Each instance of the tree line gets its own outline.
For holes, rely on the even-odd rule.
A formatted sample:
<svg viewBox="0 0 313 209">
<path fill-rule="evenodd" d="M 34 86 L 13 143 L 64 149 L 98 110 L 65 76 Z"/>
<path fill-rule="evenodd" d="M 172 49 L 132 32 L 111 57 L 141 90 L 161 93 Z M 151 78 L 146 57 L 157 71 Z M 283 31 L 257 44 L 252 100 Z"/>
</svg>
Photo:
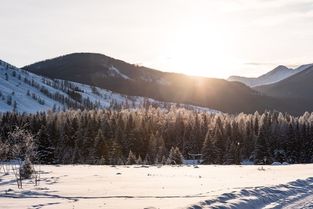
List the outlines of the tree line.
<svg viewBox="0 0 313 209">
<path fill-rule="evenodd" d="M 202 154 L 203 164 L 239 164 L 246 159 L 257 164 L 269 164 L 275 161 L 293 163 L 308 163 L 313 162 L 313 114 L 306 112 L 300 117 L 295 117 L 285 113 L 267 111 L 261 114 L 257 112 L 253 114 L 240 114 L 236 115 L 220 113 L 211 113 L 188 110 L 174 106 L 168 110 L 152 107 L 133 110 L 129 109 L 113 110 L 71 110 L 63 112 L 52 112 L 32 114 L 4 113 L 0 115 L 0 147 L 2 151 L 10 142 L 10 135 L 17 127 L 22 128 L 34 136 L 36 157 L 35 162 L 46 164 L 60 163 L 65 164 L 77 164 L 81 163 L 96 164 L 181 164 L 183 159 L 191 159 L 191 154 Z M 8 160 L 10 156 L 0 154 L 1 160 Z"/>
</svg>

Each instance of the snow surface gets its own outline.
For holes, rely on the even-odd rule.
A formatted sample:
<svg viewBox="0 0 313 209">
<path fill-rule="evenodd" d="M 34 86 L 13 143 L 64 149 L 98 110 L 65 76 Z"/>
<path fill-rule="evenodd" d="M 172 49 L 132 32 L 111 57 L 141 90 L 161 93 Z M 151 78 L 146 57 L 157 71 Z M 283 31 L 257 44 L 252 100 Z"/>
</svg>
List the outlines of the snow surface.
<svg viewBox="0 0 313 209">
<path fill-rule="evenodd" d="M 73 208 L 77 209 L 94 208 L 125 208 L 129 209 L 146 208 L 188 208 L 193 209 L 214 208 L 295 208 L 312 207 L 313 193 L 313 164 L 305 165 L 269 166 L 225 166 L 205 165 L 195 166 L 164 166 L 160 167 L 154 166 L 103 166 L 75 165 L 41 166 L 41 181 L 38 186 L 34 186 L 31 180 L 24 180 L 23 189 L 17 189 L 13 175 L 4 175 L 0 173 L 0 208 L 48 208 Z"/>
<path fill-rule="evenodd" d="M 17 112 L 30 112 L 45 111 L 49 109 L 52 109 L 55 104 L 58 107 L 64 106 L 58 102 L 52 99 L 51 99 L 42 93 L 38 89 L 23 82 L 24 78 L 38 82 L 43 86 L 53 93 L 57 91 L 62 95 L 65 93 L 58 91 L 43 83 L 41 78 L 35 75 L 15 68 L 6 70 L 0 66 L 0 89 L 2 96 L 0 99 L 0 112 L 13 111 L 13 105 L 7 105 L 7 97 L 11 96 L 13 101 L 17 102 Z M 34 93 L 39 98 L 45 101 L 44 105 L 39 104 L 38 101 L 34 100 L 31 96 L 27 96 L 27 90 L 32 94 Z M 17 76 L 13 77 L 12 74 L 13 70 L 16 72 Z M 5 79 L 5 74 L 9 75 L 8 76 L 8 80 Z M 18 79 L 18 75 L 21 75 L 21 80 Z"/>
<path fill-rule="evenodd" d="M 121 77 L 125 79 L 130 79 L 128 76 L 122 73 L 116 68 L 113 66 L 112 66 L 109 68 L 110 76 L 117 76 Z"/>
</svg>

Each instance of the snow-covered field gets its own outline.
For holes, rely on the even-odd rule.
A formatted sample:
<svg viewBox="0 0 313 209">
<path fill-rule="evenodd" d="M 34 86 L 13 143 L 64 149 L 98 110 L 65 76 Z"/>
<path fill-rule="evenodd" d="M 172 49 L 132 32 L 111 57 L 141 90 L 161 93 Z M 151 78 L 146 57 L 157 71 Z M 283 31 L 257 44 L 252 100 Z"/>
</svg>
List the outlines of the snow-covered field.
<svg viewBox="0 0 313 209">
<path fill-rule="evenodd" d="M 259 166 L 206 166 L 202 165 L 198 167 L 186 166 L 177 167 L 173 166 L 117 166 L 62 165 L 58 166 L 42 166 L 41 182 L 36 188 L 30 180 L 24 180 L 23 189 L 17 189 L 13 176 L 0 174 L 0 208 L 14 208 L 18 209 L 25 208 L 79 208 L 84 209 L 89 208 L 112 208 L 116 209 L 123 208 L 131 209 L 144 208 L 191 208 L 195 209 L 210 208 L 313 208 L 313 190 L 313 165 Z"/>
</svg>

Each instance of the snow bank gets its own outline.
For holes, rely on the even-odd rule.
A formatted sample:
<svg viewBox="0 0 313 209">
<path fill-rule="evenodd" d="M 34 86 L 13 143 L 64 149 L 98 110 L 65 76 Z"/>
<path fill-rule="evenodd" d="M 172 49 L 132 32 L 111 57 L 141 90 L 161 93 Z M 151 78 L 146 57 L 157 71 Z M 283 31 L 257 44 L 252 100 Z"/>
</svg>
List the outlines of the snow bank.
<svg viewBox="0 0 313 209">
<path fill-rule="evenodd" d="M 39 186 L 35 187 L 30 179 L 24 181 L 22 190 L 17 189 L 13 175 L 0 175 L 0 208 L 18 209 L 23 208 L 40 208 L 44 209 L 59 208 L 63 209 L 72 208 L 78 209 L 93 208 L 107 208 L 111 209 L 120 208 L 134 209 L 141 208 L 190 208 L 194 209 L 211 208 L 276 208 L 287 207 L 295 201 L 300 201 L 302 206 L 303 201 L 313 199 L 306 195 L 313 194 L 313 165 L 268 166 L 263 166 L 263 170 L 257 169 L 261 166 L 232 166 L 199 165 L 197 169 L 192 166 L 100 166 L 78 165 L 42 166 L 41 181 Z"/>
<path fill-rule="evenodd" d="M 271 187 L 259 187 L 248 189 L 244 189 L 237 191 L 223 194 L 217 197 L 206 200 L 194 205 L 190 206 L 189 209 L 214 208 L 224 208 L 222 209 L 233 208 L 247 209 L 256 208 L 282 208 L 283 206 L 287 206 L 295 201 L 304 199 L 308 196 L 311 196 L 313 193 L 313 176 L 304 180 L 297 180 L 289 183 Z M 313 207 L 313 203 L 309 206 Z"/>
</svg>

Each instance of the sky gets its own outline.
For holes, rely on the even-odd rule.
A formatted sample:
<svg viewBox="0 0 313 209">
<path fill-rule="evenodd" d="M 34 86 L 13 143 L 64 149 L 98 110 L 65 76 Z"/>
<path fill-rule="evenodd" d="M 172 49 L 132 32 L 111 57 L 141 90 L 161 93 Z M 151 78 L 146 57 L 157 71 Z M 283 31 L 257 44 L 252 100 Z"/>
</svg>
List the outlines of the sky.
<svg viewBox="0 0 313 209">
<path fill-rule="evenodd" d="M 307 0 L 87 0 L 0 0 L 0 59 L 20 67 L 42 60 L 74 52 L 93 52 L 100 53 L 132 63 L 142 65 L 160 70 L 209 77 L 226 78 L 231 75 L 258 76 L 269 71 L 278 65 L 285 65 L 293 68 L 302 64 L 313 63 L 313 7 L 313 0 Z"/>
</svg>

